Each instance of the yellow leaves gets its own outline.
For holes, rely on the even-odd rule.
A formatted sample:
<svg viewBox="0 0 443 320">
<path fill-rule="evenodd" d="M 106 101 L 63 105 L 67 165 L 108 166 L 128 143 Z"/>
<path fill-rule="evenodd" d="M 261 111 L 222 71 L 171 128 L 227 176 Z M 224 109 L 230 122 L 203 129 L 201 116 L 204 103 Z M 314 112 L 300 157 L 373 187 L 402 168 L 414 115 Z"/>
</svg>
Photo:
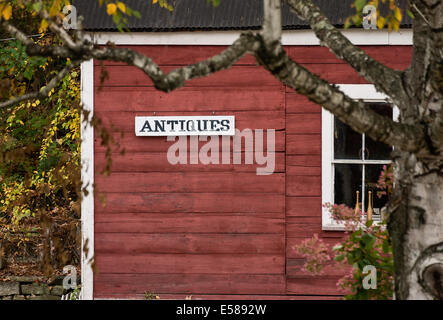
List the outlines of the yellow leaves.
<svg viewBox="0 0 443 320">
<path fill-rule="evenodd" d="M 396 9 L 395 7 L 394 13 L 394 17 L 399 21 L 403 20 L 402 19 L 402 16 L 401 9 L 397 7 Z"/>
<path fill-rule="evenodd" d="M 125 4 L 121 2 L 117 2 L 117 5 L 120 10 L 124 13 L 126 12 L 126 8 Z"/>
<path fill-rule="evenodd" d="M 152 4 L 156 4 L 158 1 L 159 0 L 152 0 Z"/>
<path fill-rule="evenodd" d="M 117 13 L 117 10 L 118 8 L 121 12 L 126 13 L 126 5 L 122 2 L 117 1 L 119 2 L 115 3 L 108 3 L 107 6 L 107 14 L 109 15 L 113 15 Z"/>
<path fill-rule="evenodd" d="M 378 29 L 383 29 L 385 24 L 386 20 L 384 17 L 380 16 L 379 16 L 377 20 L 377 25 Z"/>
<path fill-rule="evenodd" d="M 46 19 L 42 19 L 39 30 L 39 33 L 43 33 L 46 32 L 47 29 L 49 25 L 47 20 Z"/>
<path fill-rule="evenodd" d="M 11 18 L 12 14 L 12 6 L 9 4 L 5 6 L 2 10 L 2 14 L 1 14 L 5 20 L 9 20 Z"/>
<path fill-rule="evenodd" d="M 109 3 L 107 6 L 107 14 L 109 15 L 113 15 L 117 10 L 117 6 L 113 3 Z"/>
</svg>

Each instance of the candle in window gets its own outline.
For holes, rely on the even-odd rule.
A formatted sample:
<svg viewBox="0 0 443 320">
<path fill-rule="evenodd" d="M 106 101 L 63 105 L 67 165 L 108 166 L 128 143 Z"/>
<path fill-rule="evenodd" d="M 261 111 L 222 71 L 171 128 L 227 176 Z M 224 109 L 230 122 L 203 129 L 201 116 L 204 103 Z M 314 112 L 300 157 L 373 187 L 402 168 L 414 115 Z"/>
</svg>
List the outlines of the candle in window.
<svg viewBox="0 0 443 320">
<path fill-rule="evenodd" d="M 373 200 L 372 195 L 372 191 L 369 191 L 368 202 L 367 221 L 372 220 L 373 209 L 372 204 Z"/>
<path fill-rule="evenodd" d="M 359 204 L 359 191 L 356 191 L 356 198 L 357 200 L 356 201 L 355 212 L 357 215 L 360 209 Z"/>
</svg>

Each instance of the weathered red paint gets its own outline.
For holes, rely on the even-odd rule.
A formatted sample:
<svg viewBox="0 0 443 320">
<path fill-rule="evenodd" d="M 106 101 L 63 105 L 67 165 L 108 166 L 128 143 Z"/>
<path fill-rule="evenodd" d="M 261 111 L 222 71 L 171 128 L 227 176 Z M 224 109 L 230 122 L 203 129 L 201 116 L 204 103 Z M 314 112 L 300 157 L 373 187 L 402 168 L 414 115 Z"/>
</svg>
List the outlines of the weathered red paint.
<svg viewBox="0 0 443 320">
<path fill-rule="evenodd" d="M 155 91 L 151 82 L 141 71 L 121 63 L 103 62 L 110 79 L 100 84 L 100 63 L 95 64 L 95 84 L 94 109 L 106 128 L 113 126 L 113 133 L 126 152 L 124 156 L 114 150 L 111 176 L 107 178 L 99 174 L 105 167 L 105 148 L 100 145 L 100 137 L 95 137 L 95 180 L 98 192 L 95 203 L 95 255 L 98 271 L 94 280 L 94 296 L 98 298 L 142 298 L 145 291 L 157 293 L 163 298 L 183 298 L 189 294 L 198 299 L 335 299 L 339 297 L 335 282 L 347 271 L 328 267 L 322 277 L 314 277 L 302 270 L 303 260 L 292 247 L 316 233 L 330 245 L 337 243 L 343 233 L 321 231 L 321 108 L 285 87 L 247 55 L 232 68 L 210 77 L 191 81 L 183 88 L 168 94 Z M 153 114 L 160 115 L 236 115 L 236 128 L 276 129 L 276 169 L 272 176 L 256 176 L 257 164 L 170 165 L 165 154 L 171 144 L 163 137 L 148 138 L 135 136 L 133 132 L 134 116 Z M 286 47 L 291 57 L 333 83 L 366 83 L 357 73 L 333 55 L 328 49 L 316 46 Z M 150 56 L 166 71 L 217 54 L 223 47 L 219 46 L 131 46 L 136 50 Z M 392 68 L 405 69 L 411 58 L 411 48 L 403 46 L 364 46 L 364 50 Z M 100 201 L 100 193 L 106 193 L 106 207 Z M 253 151 L 242 148 L 243 153 Z"/>
</svg>

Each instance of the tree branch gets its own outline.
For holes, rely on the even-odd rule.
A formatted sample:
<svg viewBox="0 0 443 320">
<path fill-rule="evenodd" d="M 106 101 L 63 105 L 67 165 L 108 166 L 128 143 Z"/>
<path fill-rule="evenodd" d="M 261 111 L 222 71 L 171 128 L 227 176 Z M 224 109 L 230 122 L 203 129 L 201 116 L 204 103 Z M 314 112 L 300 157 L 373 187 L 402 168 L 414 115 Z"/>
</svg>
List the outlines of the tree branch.
<svg viewBox="0 0 443 320">
<path fill-rule="evenodd" d="M 289 58 L 280 43 L 275 44 L 276 48 L 268 48 L 264 43 L 256 53 L 257 61 L 272 73 L 275 77 L 288 86 L 309 98 L 313 102 L 322 106 L 357 132 L 366 134 L 373 139 L 408 151 L 415 152 L 425 149 L 424 134 L 424 128 L 418 125 L 408 125 L 397 123 L 387 117 L 380 115 L 368 108 L 362 100 L 356 101 L 347 96 L 335 86 L 330 84 L 325 80 L 312 73 Z"/>
<path fill-rule="evenodd" d="M 300 18 L 308 22 L 318 38 L 325 45 L 339 58 L 346 62 L 368 81 L 374 84 L 377 89 L 391 97 L 394 103 L 401 109 L 408 97 L 404 88 L 401 76 L 402 72 L 391 69 L 372 58 L 361 49 L 350 42 L 339 30 L 334 27 L 328 19 L 321 11 L 317 5 L 313 4 L 311 0 L 285 0 Z"/>
<path fill-rule="evenodd" d="M 90 57 L 100 60 L 109 60 L 123 62 L 136 67 L 143 71 L 153 82 L 155 87 L 159 90 L 166 92 L 182 87 L 185 83 L 185 81 L 200 77 L 204 77 L 221 70 L 229 68 L 245 54 L 248 52 L 254 52 L 259 43 L 256 38 L 252 33 L 244 33 L 229 47 L 220 53 L 206 60 L 171 71 L 166 75 L 152 59 L 130 49 L 113 47 L 95 48 L 90 53 Z"/>
<path fill-rule="evenodd" d="M 37 91 L 25 94 L 9 100 L 0 103 L 0 108 L 3 108 L 11 106 L 21 102 L 33 99 L 42 99 L 47 97 L 52 89 L 56 88 L 60 81 L 68 74 L 70 70 L 79 65 L 82 61 L 72 61 L 71 63 L 58 72 L 58 74 L 50 80 L 48 84 Z"/>
<path fill-rule="evenodd" d="M 165 74 L 154 61 L 150 58 L 130 49 L 110 46 L 100 48 L 87 41 L 77 42 L 75 51 L 66 44 L 68 51 L 76 61 L 62 70 L 51 80 L 49 84 L 38 92 L 31 93 L 2 103 L 0 107 L 9 106 L 15 103 L 33 98 L 46 97 L 49 93 L 74 65 L 91 58 L 99 60 L 108 60 L 124 62 L 140 69 L 151 79 L 158 90 L 169 92 L 183 86 L 187 80 L 207 76 L 223 69 L 228 69 L 246 53 L 253 53 L 257 60 L 261 64 L 282 82 L 333 113 L 342 121 L 358 132 L 365 133 L 374 140 L 395 146 L 401 149 L 415 152 L 424 148 L 424 129 L 419 125 L 413 126 L 397 123 L 386 117 L 382 116 L 367 108 L 363 101 L 355 101 L 347 96 L 337 88 L 290 59 L 283 49 L 280 40 L 273 37 L 279 37 L 279 27 L 270 23 L 262 33 L 272 32 L 271 36 L 251 33 L 244 33 L 230 46 L 219 54 L 200 62 L 177 69 Z M 56 52 L 55 47 L 41 48 L 12 28 L 8 28 L 22 39 L 29 48 L 42 51 L 47 53 Z M 274 5 L 269 12 L 270 17 L 279 13 L 279 0 L 268 0 L 268 5 Z M 360 49 L 346 48 L 346 53 L 352 56 L 352 51 L 356 50 L 358 57 L 362 58 L 364 54 L 359 55 Z M 64 55 L 67 51 L 57 50 Z"/>
</svg>

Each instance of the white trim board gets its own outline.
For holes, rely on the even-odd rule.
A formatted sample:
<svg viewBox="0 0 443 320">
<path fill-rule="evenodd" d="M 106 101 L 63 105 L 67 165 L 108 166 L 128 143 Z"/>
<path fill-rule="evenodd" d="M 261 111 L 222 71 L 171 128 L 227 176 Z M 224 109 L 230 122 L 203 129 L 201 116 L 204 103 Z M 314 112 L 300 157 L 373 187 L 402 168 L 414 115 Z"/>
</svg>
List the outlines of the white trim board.
<svg viewBox="0 0 443 320">
<path fill-rule="evenodd" d="M 334 131 L 334 115 L 322 107 L 322 171 L 322 204 L 329 203 L 334 204 L 334 145 L 333 141 Z M 367 101 L 377 101 L 384 102 L 388 101 L 388 97 L 376 90 L 374 85 L 368 84 L 339 84 L 338 86 L 345 94 L 354 99 L 361 99 Z M 344 231 L 345 229 L 344 225 L 333 220 L 330 213 L 327 208 L 322 207 L 322 230 L 331 231 Z M 394 107 L 393 112 L 393 119 L 397 121 L 399 112 L 398 108 Z M 385 161 L 377 161 L 378 164 Z"/>
<path fill-rule="evenodd" d="M 194 31 L 192 32 L 137 32 L 131 33 L 109 32 L 97 32 L 89 34 L 97 43 L 103 45 L 110 41 L 118 45 L 231 45 L 240 35 L 241 31 Z M 382 30 L 348 29 L 341 32 L 353 43 L 357 45 L 412 45 L 412 29 L 402 29 L 398 32 L 390 32 Z M 282 41 L 283 45 L 319 45 L 320 43 L 318 39 L 312 30 L 287 30 L 282 32 Z"/>
<path fill-rule="evenodd" d="M 83 195 L 81 205 L 81 227 L 82 233 L 81 256 L 81 280 L 82 284 L 81 295 L 81 300 L 93 300 L 93 270 L 89 261 L 94 257 L 94 195 L 93 191 L 94 175 L 94 132 L 93 128 L 89 123 L 85 126 L 83 122 L 84 118 L 82 113 L 81 120 L 81 161 L 82 167 L 81 171 L 82 191 L 85 187 L 89 194 Z M 81 99 L 84 109 L 90 111 L 89 117 L 92 118 L 93 112 L 94 92 L 93 59 L 81 63 Z M 83 247 L 86 241 L 88 241 L 88 255 L 83 251 Z"/>
</svg>

